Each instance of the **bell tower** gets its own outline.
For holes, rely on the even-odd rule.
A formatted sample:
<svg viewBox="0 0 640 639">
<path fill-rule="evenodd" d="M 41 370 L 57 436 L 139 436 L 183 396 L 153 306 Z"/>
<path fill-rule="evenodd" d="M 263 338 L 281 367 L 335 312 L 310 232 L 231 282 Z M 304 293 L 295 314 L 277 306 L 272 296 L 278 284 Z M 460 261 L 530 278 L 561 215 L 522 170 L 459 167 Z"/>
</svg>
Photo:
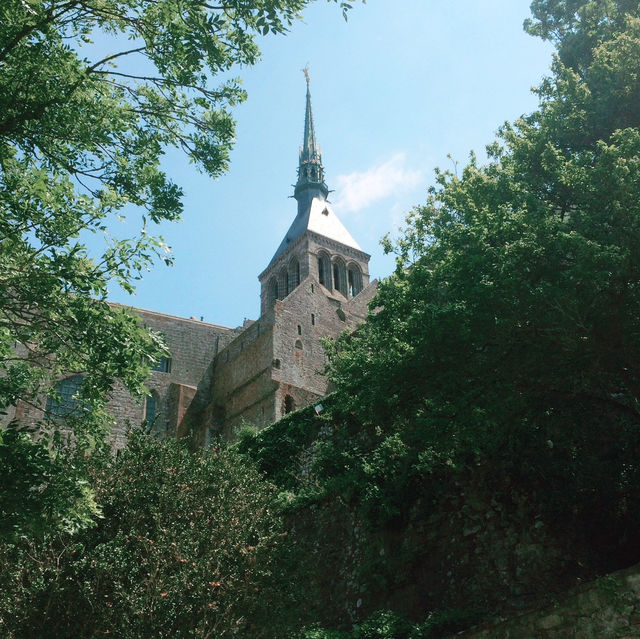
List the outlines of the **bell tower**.
<svg viewBox="0 0 640 639">
<path fill-rule="evenodd" d="M 357 296 L 369 283 L 368 265 L 370 256 L 364 252 L 336 215 L 328 198 L 330 192 L 325 181 L 321 151 L 316 139 L 312 110 L 308 70 L 304 69 L 306 80 L 306 100 L 303 142 L 300 148 L 296 182 L 293 196 L 297 202 L 297 214 L 290 227 L 267 267 L 259 276 L 261 284 L 261 314 L 268 312 L 278 300 L 283 300 L 305 280 L 309 277 L 313 277 L 326 295 L 344 301 Z"/>
</svg>

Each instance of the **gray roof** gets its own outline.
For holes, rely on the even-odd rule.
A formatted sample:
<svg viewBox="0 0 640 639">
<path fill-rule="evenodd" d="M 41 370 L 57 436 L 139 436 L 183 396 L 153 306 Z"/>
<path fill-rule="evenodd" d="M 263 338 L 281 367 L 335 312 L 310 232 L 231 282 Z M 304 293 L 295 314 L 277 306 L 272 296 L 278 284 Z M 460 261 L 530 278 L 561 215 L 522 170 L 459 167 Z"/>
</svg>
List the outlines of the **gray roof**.
<svg viewBox="0 0 640 639">
<path fill-rule="evenodd" d="M 294 242 L 306 231 L 308 230 L 352 248 L 363 251 L 336 215 L 330 203 L 320 197 L 315 197 L 311 200 L 311 204 L 297 215 L 273 257 L 270 263 L 276 260 Z"/>
</svg>

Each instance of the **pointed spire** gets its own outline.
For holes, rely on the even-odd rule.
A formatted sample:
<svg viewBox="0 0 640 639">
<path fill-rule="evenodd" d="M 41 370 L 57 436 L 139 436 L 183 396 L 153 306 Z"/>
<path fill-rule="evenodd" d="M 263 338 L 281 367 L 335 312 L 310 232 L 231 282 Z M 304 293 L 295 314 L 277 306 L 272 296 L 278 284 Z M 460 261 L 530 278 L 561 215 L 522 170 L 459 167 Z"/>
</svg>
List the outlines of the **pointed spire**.
<svg viewBox="0 0 640 639">
<path fill-rule="evenodd" d="M 324 200 L 328 194 L 328 189 L 324 181 L 324 172 L 320 149 L 316 141 L 311 105 L 308 68 L 303 69 L 307 83 L 304 134 L 303 144 L 300 150 L 299 156 L 298 179 L 295 186 L 294 197 L 300 202 L 303 192 L 310 191 L 306 196 L 316 197 L 321 194 Z"/>
</svg>

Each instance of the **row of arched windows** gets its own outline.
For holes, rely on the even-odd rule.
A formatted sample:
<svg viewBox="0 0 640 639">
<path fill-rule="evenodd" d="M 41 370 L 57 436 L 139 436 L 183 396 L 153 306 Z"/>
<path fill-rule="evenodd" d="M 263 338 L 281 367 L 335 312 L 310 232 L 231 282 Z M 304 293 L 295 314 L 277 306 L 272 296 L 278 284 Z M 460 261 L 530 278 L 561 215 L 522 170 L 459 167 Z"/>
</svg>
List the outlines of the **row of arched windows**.
<svg viewBox="0 0 640 639">
<path fill-rule="evenodd" d="M 268 285 L 270 305 L 278 299 L 282 300 L 294 290 L 300 284 L 300 264 L 297 258 L 292 257 L 288 264 L 282 267 L 277 276 L 272 277 Z"/>
<path fill-rule="evenodd" d="M 328 252 L 320 251 L 317 258 L 319 283 L 329 290 L 337 290 L 345 297 L 355 297 L 363 290 L 363 281 L 362 272 L 358 264 L 353 262 L 347 265 L 341 257 L 337 256 L 332 259 Z M 300 262 L 296 257 L 292 257 L 287 265 L 283 266 L 278 273 L 269 280 L 268 287 L 268 305 L 273 305 L 276 300 L 282 300 L 294 290 L 300 283 Z"/>
<path fill-rule="evenodd" d="M 318 271 L 319 283 L 329 290 L 336 290 L 346 297 L 354 297 L 360 293 L 363 287 L 362 272 L 359 266 L 355 263 L 351 263 L 347 266 L 344 260 L 340 257 L 331 258 L 328 253 L 324 251 L 320 251 L 317 258 L 318 262 Z"/>
</svg>

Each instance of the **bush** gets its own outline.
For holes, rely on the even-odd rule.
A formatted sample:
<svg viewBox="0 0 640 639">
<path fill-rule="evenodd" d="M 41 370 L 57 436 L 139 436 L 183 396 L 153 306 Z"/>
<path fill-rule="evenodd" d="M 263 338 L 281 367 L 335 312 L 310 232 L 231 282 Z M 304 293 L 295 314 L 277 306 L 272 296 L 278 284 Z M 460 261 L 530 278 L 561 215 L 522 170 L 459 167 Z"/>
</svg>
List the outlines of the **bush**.
<svg viewBox="0 0 640 639">
<path fill-rule="evenodd" d="M 107 635 L 124 638 L 234 636 L 283 637 L 295 614 L 292 562 L 287 536 L 274 504 L 272 487 L 260 479 L 259 474 L 233 451 L 219 447 L 191 454 L 178 440 L 158 441 L 136 432 L 119 457 L 105 461 L 93 472 L 94 489 L 104 515 L 97 527 L 74 536 L 49 537 L 44 544 L 7 545 L 0 549 L 1 570 L 0 585 L 0 626 L 15 639 L 41 637 L 91 637 Z"/>
</svg>

